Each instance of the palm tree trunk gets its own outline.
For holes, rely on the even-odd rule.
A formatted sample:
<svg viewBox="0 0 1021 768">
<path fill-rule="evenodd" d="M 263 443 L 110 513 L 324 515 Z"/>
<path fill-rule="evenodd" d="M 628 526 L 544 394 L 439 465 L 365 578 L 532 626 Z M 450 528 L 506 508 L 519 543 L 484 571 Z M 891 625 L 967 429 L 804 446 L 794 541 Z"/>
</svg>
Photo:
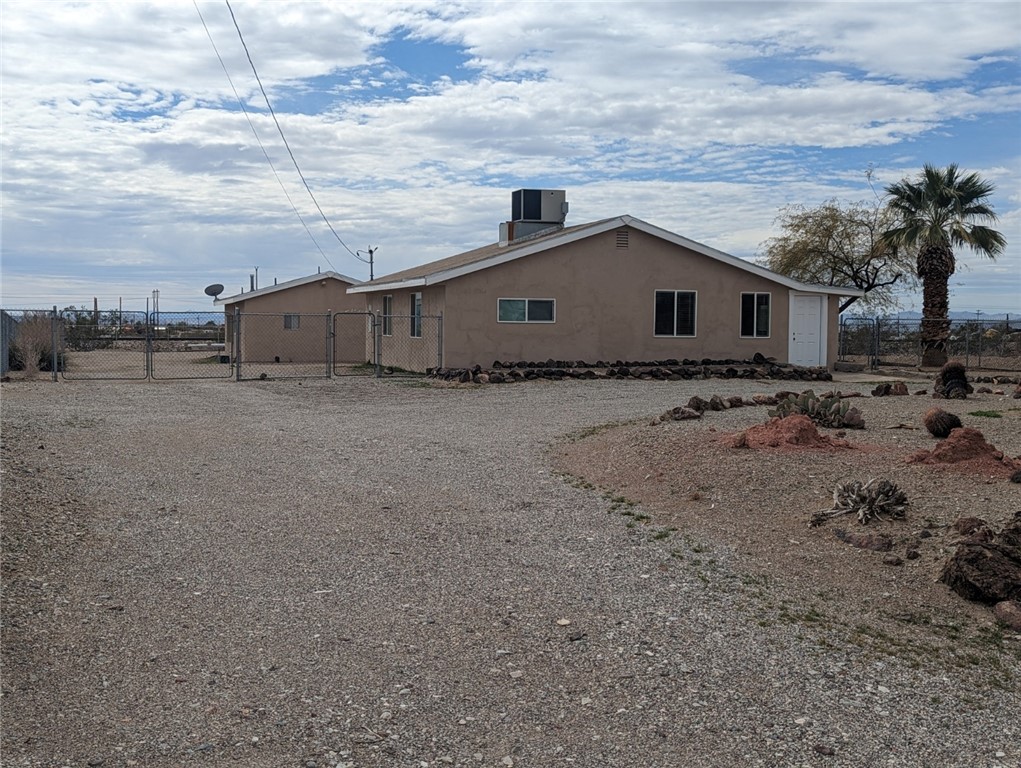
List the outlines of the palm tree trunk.
<svg viewBox="0 0 1021 768">
<path fill-rule="evenodd" d="M 948 314 L 949 303 L 948 292 L 949 274 L 938 275 L 930 272 L 923 281 L 923 317 L 920 331 L 921 347 L 921 367 L 941 367 L 947 362 L 950 325 Z"/>
</svg>

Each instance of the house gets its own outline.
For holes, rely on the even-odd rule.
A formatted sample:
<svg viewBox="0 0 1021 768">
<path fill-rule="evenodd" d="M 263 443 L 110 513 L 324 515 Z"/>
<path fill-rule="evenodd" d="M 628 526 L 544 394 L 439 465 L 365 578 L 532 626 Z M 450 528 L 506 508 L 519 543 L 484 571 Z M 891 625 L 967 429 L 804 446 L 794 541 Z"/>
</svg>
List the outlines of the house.
<svg viewBox="0 0 1021 768">
<path fill-rule="evenodd" d="M 228 297 L 215 299 L 214 305 L 225 307 L 225 353 L 234 360 L 240 352 L 240 360 L 251 363 L 308 363 L 326 361 L 331 315 L 342 313 L 366 313 L 364 296 L 348 294 L 348 289 L 359 284 L 357 280 L 332 271 L 315 274 Z M 352 315 L 353 323 L 345 322 L 345 327 L 357 325 L 361 332 L 339 334 L 335 340 L 334 356 L 337 361 L 364 363 L 367 359 L 366 343 L 371 333 L 368 316 Z M 240 322 L 240 335 L 235 324 L 236 316 Z M 235 348 L 240 337 L 240 349 Z"/>
<path fill-rule="evenodd" d="M 841 296 L 861 296 L 861 290 L 804 284 L 626 214 L 576 226 L 564 226 L 567 204 L 561 190 L 518 190 L 512 196 L 512 219 L 501 225 L 499 242 L 353 286 L 347 292 L 364 297 L 366 310 L 383 315 L 385 350 L 388 336 L 409 335 L 393 348 L 407 351 L 405 359 L 386 358 L 386 364 L 414 368 L 416 346 L 430 346 L 415 318 L 442 316 L 442 360 L 445 367 L 489 366 L 493 361 L 580 360 L 750 359 L 756 353 L 801 366 L 831 366 L 837 355 L 838 311 Z M 405 315 L 413 318 L 401 328 L 386 318 Z"/>
</svg>

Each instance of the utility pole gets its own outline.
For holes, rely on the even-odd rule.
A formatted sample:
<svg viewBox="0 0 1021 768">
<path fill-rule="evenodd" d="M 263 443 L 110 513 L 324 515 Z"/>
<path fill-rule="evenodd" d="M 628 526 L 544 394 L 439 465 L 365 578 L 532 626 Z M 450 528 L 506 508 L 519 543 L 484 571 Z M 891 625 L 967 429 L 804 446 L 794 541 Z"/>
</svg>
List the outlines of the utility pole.
<svg viewBox="0 0 1021 768">
<path fill-rule="evenodd" d="M 366 252 L 360 250 L 356 252 L 356 257 L 357 257 L 364 262 L 368 263 L 370 268 L 370 281 L 374 279 L 374 252 L 379 249 L 369 247 Z M 364 253 L 368 253 L 368 259 L 366 260 L 360 256 Z"/>
</svg>

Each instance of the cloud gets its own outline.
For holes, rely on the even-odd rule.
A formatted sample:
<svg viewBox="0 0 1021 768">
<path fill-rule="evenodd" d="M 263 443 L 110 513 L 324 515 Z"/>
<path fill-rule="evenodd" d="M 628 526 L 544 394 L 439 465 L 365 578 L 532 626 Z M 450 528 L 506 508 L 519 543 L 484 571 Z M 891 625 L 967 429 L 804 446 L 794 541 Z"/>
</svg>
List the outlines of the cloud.
<svg viewBox="0 0 1021 768">
<path fill-rule="evenodd" d="M 1010 3 L 947 5 L 855 3 L 560 3 L 555 13 L 538 3 L 235 3 L 233 9 L 291 148 L 324 211 L 349 247 L 379 246 L 380 269 L 394 270 L 492 241 L 514 187 L 568 187 L 573 222 L 626 212 L 741 256 L 753 256 L 782 204 L 870 196 L 862 171 L 871 162 L 883 184 L 900 178 L 941 154 L 993 179 L 1010 249 L 996 266 L 1021 272 L 1017 144 L 1011 156 L 986 157 L 994 137 L 982 138 L 984 121 L 1019 115 L 1018 46 L 1021 23 Z M 147 285 L 166 280 L 244 284 L 255 263 L 284 280 L 332 263 L 350 274 L 365 269 L 338 244 L 309 198 L 269 115 L 225 5 L 201 2 L 202 15 L 277 173 L 270 169 L 192 5 L 7 2 L 2 21 L 4 291 L 16 294 L 35 269 L 72 288 L 86 281 Z M 416 70 L 414 55 L 433 57 Z"/>
</svg>

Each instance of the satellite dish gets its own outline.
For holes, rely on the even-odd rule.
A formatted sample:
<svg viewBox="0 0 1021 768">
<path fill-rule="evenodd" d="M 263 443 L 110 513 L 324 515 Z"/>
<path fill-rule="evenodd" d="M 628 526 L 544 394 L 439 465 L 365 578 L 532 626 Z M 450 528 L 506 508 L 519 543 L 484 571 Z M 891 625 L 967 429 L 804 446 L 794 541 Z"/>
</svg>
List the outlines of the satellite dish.
<svg viewBox="0 0 1021 768">
<path fill-rule="evenodd" d="M 215 299 L 218 295 L 224 291 L 224 286 L 221 284 L 211 284 L 204 289 L 204 293 L 209 296 L 213 297 Z"/>
</svg>

